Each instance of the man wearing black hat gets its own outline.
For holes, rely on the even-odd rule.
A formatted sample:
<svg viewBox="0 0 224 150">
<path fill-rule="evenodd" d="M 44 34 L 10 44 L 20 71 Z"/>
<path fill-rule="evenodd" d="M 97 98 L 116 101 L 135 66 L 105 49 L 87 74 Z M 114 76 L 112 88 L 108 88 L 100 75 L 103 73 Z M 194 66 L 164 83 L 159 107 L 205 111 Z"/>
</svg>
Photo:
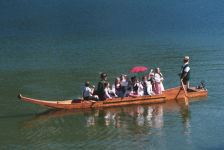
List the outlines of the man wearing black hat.
<svg viewBox="0 0 224 150">
<path fill-rule="evenodd" d="M 101 76 L 101 80 L 98 84 L 98 94 L 100 101 L 103 101 L 104 100 L 104 96 L 105 92 L 104 91 L 105 87 L 104 83 L 105 83 L 107 79 L 107 75 L 104 73 L 102 73 Z"/>
</svg>

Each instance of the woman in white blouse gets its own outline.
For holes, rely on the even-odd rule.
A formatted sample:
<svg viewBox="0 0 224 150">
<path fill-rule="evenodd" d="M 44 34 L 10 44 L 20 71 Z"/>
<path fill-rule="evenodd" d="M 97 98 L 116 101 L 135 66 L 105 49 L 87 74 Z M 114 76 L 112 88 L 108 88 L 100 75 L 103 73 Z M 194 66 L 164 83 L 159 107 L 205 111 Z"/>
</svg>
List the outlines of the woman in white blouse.
<svg viewBox="0 0 224 150">
<path fill-rule="evenodd" d="M 155 79 L 155 89 L 154 90 L 155 94 L 162 94 L 162 92 L 164 89 L 162 82 L 164 79 L 161 72 L 160 73 L 160 68 L 156 68 Z"/>
<path fill-rule="evenodd" d="M 105 99 L 109 98 L 110 99 L 119 97 L 116 95 L 117 94 L 113 92 L 115 91 L 110 90 L 109 86 L 111 85 L 107 82 L 103 84 L 105 84 L 105 86 L 104 93 L 105 91 L 104 97 Z"/>
<path fill-rule="evenodd" d="M 119 77 L 118 76 L 115 80 L 115 84 L 112 85 L 112 91 L 119 97 L 123 97 L 123 94 L 121 82 Z"/>
</svg>

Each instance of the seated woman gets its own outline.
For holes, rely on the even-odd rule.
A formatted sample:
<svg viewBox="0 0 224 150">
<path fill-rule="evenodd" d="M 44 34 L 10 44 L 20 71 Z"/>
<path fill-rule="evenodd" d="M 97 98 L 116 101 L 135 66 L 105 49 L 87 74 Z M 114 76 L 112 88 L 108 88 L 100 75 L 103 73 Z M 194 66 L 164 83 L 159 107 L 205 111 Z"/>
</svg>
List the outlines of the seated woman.
<svg viewBox="0 0 224 150">
<path fill-rule="evenodd" d="M 109 87 L 110 85 L 107 81 L 105 84 L 104 82 L 105 86 L 104 93 L 105 91 L 104 97 L 105 99 L 110 98 L 110 99 L 118 97 L 116 94 L 116 92 L 115 94 L 112 90 L 111 91 Z"/>
<path fill-rule="evenodd" d="M 126 75 L 121 75 L 121 77 L 124 79 L 120 81 L 121 87 L 122 93 L 123 91 L 123 96 L 125 96 L 124 93 L 126 92 L 128 84 L 129 77 Z M 122 77 L 122 76 L 123 76 L 124 77 Z"/>
<path fill-rule="evenodd" d="M 130 81 L 126 82 L 128 83 L 126 87 L 125 85 L 125 90 L 124 97 L 128 97 L 130 95 L 128 94 L 132 92 L 131 85 L 132 82 Z"/>
<path fill-rule="evenodd" d="M 149 84 L 147 80 L 147 76 L 144 75 L 142 78 L 141 85 L 142 83 L 143 89 L 141 89 L 142 95 L 149 95 L 147 90 L 148 88 L 148 84 Z"/>
<path fill-rule="evenodd" d="M 152 86 L 150 81 L 147 81 L 147 76 L 144 75 L 142 79 L 141 83 L 143 87 L 144 95 L 155 95 L 155 94 L 152 90 Z"/>
<path fill-rule="evenodd" d="M 139 91 L 139 96 L 143 96 L 144 94 L 144 90 L 147 89 L 147 78 L 145 75 L 142 77 L 142 81 L 140 83 L 138 79 L 137 78 L 137 83 L 138 81 L 141 86 L 139 86 L 138 93 Z M 146 77 L 146 81 L 145 78 L 145 76 Z"/>
<path fill-rule="evenodd" d="M 119 97 L 123 97 L 123 93 L 122 88 L 120 81 L 120 79 L 118 76 L 115 81 L 115 84 L 112 85 L 112 91 Z"/>
<path fill-rule="evenodd" d="M 131 92 L 125 95 L 128 97 L 134 97 L 141 96 L 142 93 L 139 93 L 140 90 L 143 89 L 143 86 L 140 84 L 138 79 L 137 78 L 133 78 L 133 83 L 131 83 Z"/>
<path fill-rule="evenodd" d="M 94 91 L 95 86 L 93 85 L 91 89 L 89 88 L 90 82 L 87 81 L 85 84 L 85 85 L 82 90 L 82 95 L 84 100 L 97 100 L 98 102 L 99 98 L 98 95 L 92 95 Z"/>
<path fill-rule="evenodd" d="M 127 76 L 126 82 L 122 83 L 121 82 L 122 87 L 126 87 L 124 89 L 125 93 L 124 91 L 124 97 L 128 97 L 130 92 L 131 94 L 133 91 L 132 86 L 134 83 L 133 82 L 136 77 L 137 76 L 132 76 L 134 77 L 131 77 L 130 81 L 127 80 L 129 79 Z"/>
<path fill-rule="evenodd" d="M 152 83 L 151 84 L 151 89 L 153 93 L 156 94 L 153 92 L 155 89 L 155 83 L 153 70 L 152 68 L 150 74 L 149 72 L 148 82 Z"/>
</svg>

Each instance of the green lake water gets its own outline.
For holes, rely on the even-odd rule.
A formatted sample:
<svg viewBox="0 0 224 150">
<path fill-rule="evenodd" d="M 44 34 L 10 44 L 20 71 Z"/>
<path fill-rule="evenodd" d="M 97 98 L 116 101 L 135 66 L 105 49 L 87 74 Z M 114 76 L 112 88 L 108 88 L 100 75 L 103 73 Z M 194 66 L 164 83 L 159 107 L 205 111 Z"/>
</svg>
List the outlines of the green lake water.
<svg viewBox="0 0 224 150">
<path fill-rule="evenodd" d="M 0 149 L 223 149 L 224 122 L 223 115 L 224 104 L 223 99 L 223 87 L 224 81 L 222 77 L 224 72 L 223 49 L 224 34 L 222 27 L 223 22 L 222 18 L 223 10 L 222 3 L 206 1 L 191 2 L 187 3 L 171 1 L 169 4 L 165 2 L 147 1 L 138 2 L 133 0 L 128 3 L 116 1 L 105 3 L 101 1 L 79 1 L 75 3 L 67 1 L 25 1 L 0 1 L 1 14 L 0 55 L 0 84 Z M 166 90 L 180 85 L 178 75 L 185 55 L 190 57 L 191 73 L 190 87 L 195 87 L 204 79 L 209 96 L 190 99 L 190 106 L 186 107 L 183 100 L 172 100 L 162 104 L 136 105 L 120 107 L 93 109 L 65 110 L 53 110 L 18 99 L 16 95 L 21 94 L 26 97 L 45 100 L 66 100 L 81 97 L 81 90 L 87 80 L 92 84 L 97 85 L 100 79 L 98 72 L 105 72 L 108 76 L 108 83 L 113 84 L 116 77 L 126 73 L 129 77 L 139 74 L 127 74 L 134 66 L 143 66 L 150 69 L 160 67 L 164 78 L 163 84 Z M 140 77 L 149 73 L 148 71 L 140 73 Z"/>
</svg>

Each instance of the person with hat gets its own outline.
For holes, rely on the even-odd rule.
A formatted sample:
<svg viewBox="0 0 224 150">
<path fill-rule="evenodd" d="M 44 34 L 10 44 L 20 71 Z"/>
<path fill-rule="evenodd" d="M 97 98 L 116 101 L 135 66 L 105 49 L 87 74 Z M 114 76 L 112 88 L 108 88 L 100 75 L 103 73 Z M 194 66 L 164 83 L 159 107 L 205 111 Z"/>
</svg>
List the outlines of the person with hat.
<svg viewBox="0 0 224 150">
<path fill-rule="evenodd" d="M 104 100 L 104 96 L 105 92 L 104 91 L 105 87 L 104 83 L 105 83 L 107 79 L 107 75 L 104 73 L 100 73 L 101 75 L 101 79 L 98 84 L 98 94 L 100 101 L 103 101 Z"/>
<path fill-rule="evenodd" d="M 184 63 L 181 69 L 181 73 L 177 75 L 181 76 L 180 77 L 180 81 L 182 82 L 183 80 L 183 84 L 186 85 L 187 85 L 187 90 L 189 93 L 189 87 L 190 73 L 189 57 L 190 56 L 185 56 L 184 60 L 183 58 Z"/>
</svg>

